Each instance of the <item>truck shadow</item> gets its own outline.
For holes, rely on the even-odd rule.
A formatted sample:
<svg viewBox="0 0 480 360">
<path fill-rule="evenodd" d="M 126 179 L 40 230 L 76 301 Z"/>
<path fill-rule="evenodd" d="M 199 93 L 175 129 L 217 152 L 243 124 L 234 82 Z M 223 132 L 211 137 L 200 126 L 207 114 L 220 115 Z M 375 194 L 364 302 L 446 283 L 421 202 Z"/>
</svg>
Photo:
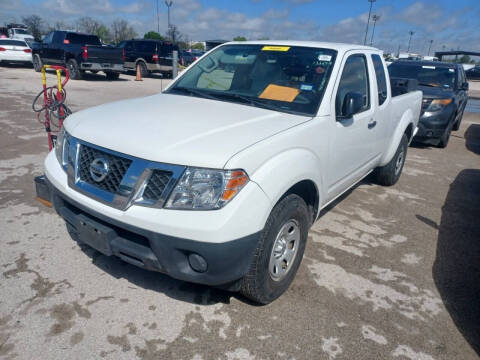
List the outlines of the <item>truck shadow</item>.
<svg viewBox="0 0 480 360">
<path fill-rule="evenodd" d="M 436 257 L 433 267 L 433 278 L 445 306 L 449 314 L 460 332 L 476 352 L 480 355 L 480 219 L 480 169 L 466 169 L 461 171 L 451 185 L 442 209 L 441 223 L 438 227 L 438 235 Z"/>
<path fill-rule="evenodd" d="M 142 269 L 127 263 L 114 256 L 106 256 L 83 243 L 77 242 L 84 254 L 91 258 L 92 263 L 104 272 L 116 279 L 125 279 L 130 283 L 129 288 L 136 287 L 164 294 L 173 299 L 199 305 L 210 305 L 220 303 L 229 304 L 232 297 L 238 298 L 241 302 L 249 302 L 244 298 L 241 295 L 220 289 L 198 284 L 190 283 L 174 279 L 165 274 Z"/>
<path fill-rule="evenodd" d="M 465 133 L 466 145 L 467 149 L 471 151 L 476 154 L 480 154 L 480 125 L 478 124 L 473 124 L 468 127 L 468 128 Z"/>
</svg>

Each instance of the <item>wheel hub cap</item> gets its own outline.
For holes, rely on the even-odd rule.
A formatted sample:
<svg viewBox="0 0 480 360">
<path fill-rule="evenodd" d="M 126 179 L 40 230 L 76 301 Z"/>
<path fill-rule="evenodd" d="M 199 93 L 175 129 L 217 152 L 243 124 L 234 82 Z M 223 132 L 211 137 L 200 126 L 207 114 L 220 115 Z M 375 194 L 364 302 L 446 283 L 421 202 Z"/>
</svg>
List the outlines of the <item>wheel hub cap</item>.
<svg viewBox="0 0 480 360">
<path fill-rule="evenodd" d="M 269 271 L 271 278 L 275 281 L 279 281 L 284 278 L 291 268 L 297 254 L 300 240 L 300 230 L 297 220 L 291 219 L 282 226 L 279 231 L 274 242 L 269 262 Z"/>
</svg>

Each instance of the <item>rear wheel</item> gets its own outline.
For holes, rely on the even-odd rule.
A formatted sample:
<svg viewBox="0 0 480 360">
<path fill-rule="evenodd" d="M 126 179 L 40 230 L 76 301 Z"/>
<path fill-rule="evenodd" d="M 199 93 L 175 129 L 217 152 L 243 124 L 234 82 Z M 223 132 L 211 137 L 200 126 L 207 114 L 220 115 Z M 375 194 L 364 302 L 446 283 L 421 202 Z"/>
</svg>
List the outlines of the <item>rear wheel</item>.
<svg viewBox="0 0 480 360">
<path fill-rule="evenodd" d="M 395 154 L 388 164 L 382 167 L 375 168 L 374 175 L 377 183 L 384 186 L 391 186 L 395 184 L 399 179 L 401 175 L 405 161 L 407 153 L 408 145 L 408 138 L 405 133 L 402 138 Z"/>
<path fill-rule="evenodd" d="M 78 80 L 82 79 L 83 75 L 83 73 L 79 68 L 77 61 L 74 59 L 69 59 L 67 62 L 67 68 L 70 74 L 70 78 L 71 78 L 74 80 Z"/>
<path fill-rule="evenodd" d="M 294 194 L 290 194 L 283 198 L 273 209 L 268 219 L 258 244 L 249 270 L 242 280 L 240 292 L 249 299 L 262 304 L 270 303 L 281 295 L 287 290 L 294 278 L 302 259 L 305 248 L 311 217 L 306 204 L 302 198 Z"/>
<path fill-rule="evenodd" d="M 106 78 L 109 80 L 117 80 L 119 78 L 120 74 L 121 73 L 115 72 L 106 72 L 105 75 L 106 73 Z"/>
<path fill-rule="evenodd" d="M 147 77 L 149 77 L 150 74 L 145 63 L 143 61 L 139 61 L 137 64 L 137 66 L 140 66 L 140 71 L 142 78 Z"/>
<path fill-rule="evenodd" d="M 36 72 L 40 72 L 43 66 L 43 63 L 39 55 L 37 54 L 35 54 L 32 59 L 34 69 Z"/>
</svg>

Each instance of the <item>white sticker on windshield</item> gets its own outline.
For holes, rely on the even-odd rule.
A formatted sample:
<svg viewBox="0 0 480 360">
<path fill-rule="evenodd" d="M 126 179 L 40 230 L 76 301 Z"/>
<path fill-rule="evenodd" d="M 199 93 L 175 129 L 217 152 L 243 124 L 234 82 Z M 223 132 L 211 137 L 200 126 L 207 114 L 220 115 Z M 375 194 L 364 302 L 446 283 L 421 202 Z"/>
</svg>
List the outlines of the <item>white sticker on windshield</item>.
<svg viewBox="0 0 480 360">
<path fill-rule="evenodd" d="M 320 61 L 330 61 L 332 57 L 331 55 L 322 55 L 324 54 L 320 55 L 319 54 L 318 59 Z"/>
<path fill-rule="evenodd" d="M 449 68 L 449 72 L 454 72 L 455 70 L 451 68 Z"/>
<path fill-rule="evenodd" d="M 422 68 L 427 69 L 436 69 L 436 67 L 434 66 L 422 66 Z"/>
</svg>

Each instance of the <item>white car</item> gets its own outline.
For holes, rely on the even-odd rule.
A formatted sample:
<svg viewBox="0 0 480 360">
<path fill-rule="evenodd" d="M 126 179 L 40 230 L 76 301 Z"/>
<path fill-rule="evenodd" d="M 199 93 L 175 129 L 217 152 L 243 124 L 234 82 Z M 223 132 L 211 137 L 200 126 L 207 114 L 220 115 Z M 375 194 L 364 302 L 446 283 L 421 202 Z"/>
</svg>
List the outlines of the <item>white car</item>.
<svg viewBox="0 0 480 360">
<path fill-rule="evenodd" d="M 416 132 L 423 94 L 418 90 L 393 97 L 387 70 L 379 50 L 365 46 L 315 42 L 283 41 L 259 41 L 255 42 L 231 42 L 217 47 L 196 61 L 161 94 L 103 105 L 72 114 L 66 121 L 55 150 L 45 160 L 45 174 L 51 190 L 51 199 L 57 211 L 66 221 L 73 238 L 89 245 L 106 255 L 116 255 L 125 261 L 143 268 L 162 272 L 178 279 L 240 291 L 246 296 L 260 303 L 269 303 L 281 295 L 291 283 L 301 262 L 309 229 L 323 208 L 373 171 L 379 184 L 392 185 L 400 178 L 409 143 Z"/>
<path fill-rule="evenodd" d="M 24 40 L 17 40 L 11 39 L 5 38 L 7 39 L 0 39 L 0 63 L 25 63 L 32 64 L 32 51 L 31 49 Z"/>
</svg>

